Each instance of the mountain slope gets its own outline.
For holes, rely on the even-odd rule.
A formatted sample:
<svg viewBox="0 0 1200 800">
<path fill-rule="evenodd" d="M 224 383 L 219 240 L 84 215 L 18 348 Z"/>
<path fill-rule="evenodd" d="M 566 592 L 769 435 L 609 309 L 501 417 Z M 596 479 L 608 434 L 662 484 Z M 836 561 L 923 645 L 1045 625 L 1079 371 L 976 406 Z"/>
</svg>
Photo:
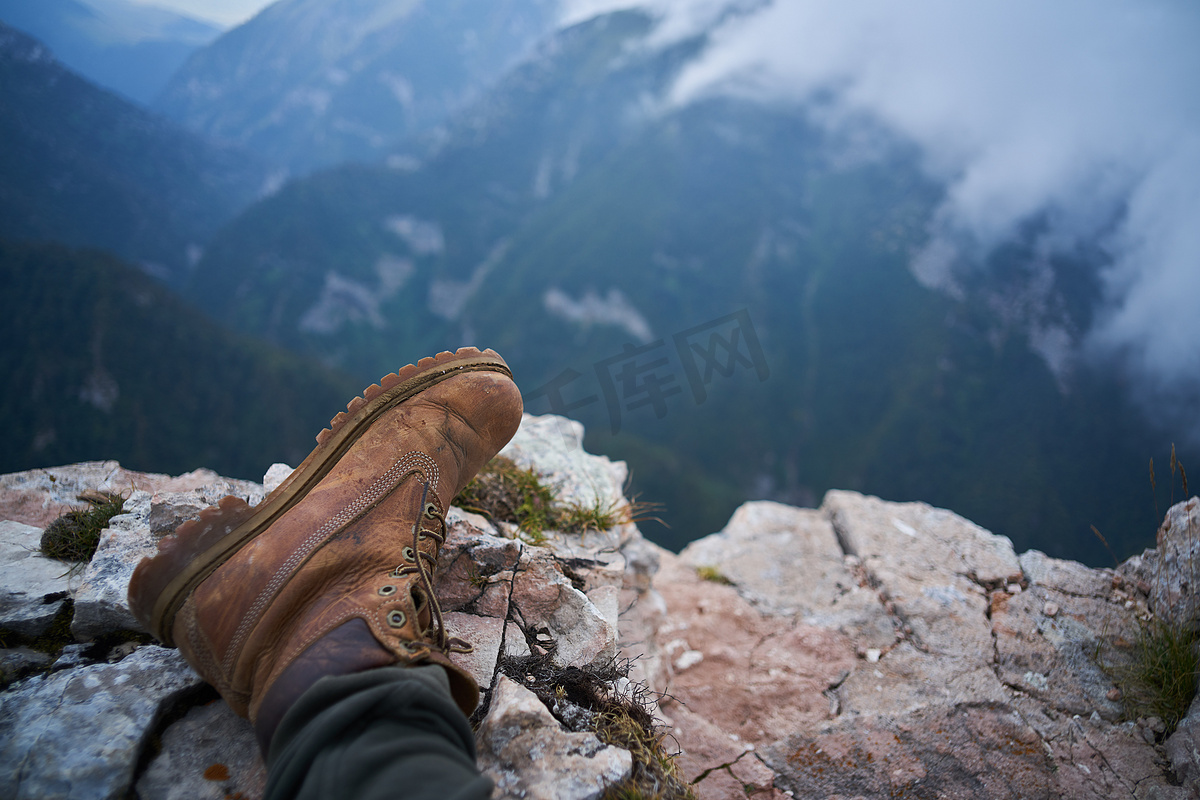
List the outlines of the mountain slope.
<svg viewBox="0 0 1200 800">
<path fill-rule="evenodd" d="M 1165 456 L 1171 440 L 1136 414 L 1119 382 L 1100 369 L 1082 367 L 1067 379 L 1051 372 L 1030 333 L 1003 313 L 1004 281 L 957 299 L 924 287 L 910 274 L 909 258 L 922 244 L 941 189 L 923 178 L 912 149 L 874 130 L 865 142 L 837 139 L 796 109 L 716 99 L 675 108 L 661 100 L 676 71 L 706 45 L 702 36 L 663 48 L 649 45 L 654 22 L 642 14 L 622 12 L 560 33 L 450 126 L 440 145 L 409 170 L 372 165 L 338 168 L 293 184 L 243 214 L 215 237 L 188 286 L 189 296 L 228 323 L 369 378 L 396 355 L 477 342 L 498 348 L 513 366 L 532 413 L 568 410 L 588 424 L 590 448 L 629 460 L 643 499 L 665 503 L 671 530 L 655 530 L 654 539 L 674 547 L 721 527 L 740 500 L 760 497 L 812 504 L 829 488 L 857 489 L 897 500 L 920 499 L 957 510 L 1026 547 L 1103 564 L 1109 557 L 1089 527 L 1095 523 L 1121 556 L 1140 549 L 1155 522 L 1143 469 L 1150 455 Z M 1087 325 L 1085 295 L 1096 290 L 1070 258 L 1045 263 L 1056 300 L 1046 306 L 1065 327 Z M 1029 240 L 998 254 L 1014 287 L 1030 262 Z M 750 349 L 751 327 L 762 350 Z"/>
<path fill-rule="evenodd" d="M 0 163 L 0 238 L 50 240 L 68 244 L 98 246 L 152 268 L 165 277 L 187 265 L 190 252 L 204 242 L 219 225 L 257 196 L 268 174 L 259 162 L 233 149 L 213 146 L 75 75 L 53 59 L 43 45 L 0 22 Z"/>
<path fill-rule="evenodd" d="M 0 20 L 45 43 L 66 66 L 97 84 L 146 105 L 161 92 L 169 77 L 196 49 L 210 43 L 221 31 L 212 25 L 157 7 L 116 0 L 36 0 L 0 0 Z"/>
<path fill-rule="evenodd" d="M 558 8 L 556 0 L 449 0 L 435 4 L 416 0 L 287 0 L 277 3 L 192 56 L 173 77 L 154 108 L 198 132 L 246 147 L 302 173 L 345 160 L 374 160 L 390 142 L 436 127 L 452 111 L 462 107 L 551 28 Z"/>
<path fill-rule="evenodd" d="M 15 422 L 0 453 L 0 473 L 84 460 L 117 459 L 132 469 L 176 473 L 207 466 L 256 481 L 273 461 L 299 462 L 313 445 L 313 436 L 361 385 L 303 359 L 225 332 L 182 303 L 158 283 L 105 253 L 46 245 L 19 245 L 0 241 L 0 280 L 7 289 L 0 297 L 0 371 L 7 377 L 0 398 L 0 414 Z"/>
</svg>

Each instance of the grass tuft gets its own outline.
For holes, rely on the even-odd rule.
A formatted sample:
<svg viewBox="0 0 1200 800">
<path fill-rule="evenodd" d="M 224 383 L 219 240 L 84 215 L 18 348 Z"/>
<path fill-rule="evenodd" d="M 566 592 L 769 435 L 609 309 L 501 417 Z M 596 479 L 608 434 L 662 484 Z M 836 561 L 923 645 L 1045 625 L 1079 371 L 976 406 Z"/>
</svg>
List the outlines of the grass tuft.
<svg viewBox="0 0 1200 800">
<path fill-rule="evenodd" d="M 1188 625 L 1156 619 L 1144 624 L 1134 644 L 1131 661 L 1119 668 L 1107 670 L 1120 688 L 1127 718 L 1158 717 L 1166 724 L 1164 738 L 1172 733 L 1185 716 L 1196 693 L 1198 675 L 1200 671 L 1200 638 Z"/>
<path fill-rule="evenodd" d="M 116 494 L 105 492 L 85 492 L 77 497 L 89 503 L 89 508 L 70 511 L 55 519 L 43 532 L 40 544 L 41 552 L 47 557 L 63 561 L 80 562 L 89 561 L 96 551 L 101 533 L 108 525 L 109 520 L 123 511 L 124 498 Z"/>
<path fill-rule="evenodd" d="M 574 503 L 560 504 L 554 490 L 543 482 L 541 474 L 531 468 L 522 468 L 506 457 L 498 456 L 491 460 L 453 500 L 453 504 L 471 512 L 483 514 L 491 519 L 515 523 L 522 538 L 532 544 L 542 544 L 548 531 L 577 534 L 607 530 L 630 519 L 630 509 L 607 505 L 598 500 L 591 506 Z"/>
<path fill-rule="evenodd" d="M 720 572 L 718 568 L 708 565 L 704 565 L 696 568 L 697 575 L 703 580 L 725 585 L 734 585 L 734 582 Z"/>
</svg>

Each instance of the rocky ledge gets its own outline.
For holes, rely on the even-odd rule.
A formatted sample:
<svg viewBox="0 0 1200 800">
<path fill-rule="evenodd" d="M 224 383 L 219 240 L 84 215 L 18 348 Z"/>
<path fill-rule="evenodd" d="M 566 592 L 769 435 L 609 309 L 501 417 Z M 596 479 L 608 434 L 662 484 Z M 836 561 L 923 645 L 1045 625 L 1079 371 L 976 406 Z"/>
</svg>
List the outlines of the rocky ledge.
<svg viewBox="0 0 1200 800">
<path fill-rule="evenodd" d="M 1114 570 L 1097 570 L 1032 551 L 1018 556 L 1009 542 L 947 511 L 837 491 L 829 493 L 818 510 L 755 501 L 739 508 L 725 529 L 674 555 L 644 540 L 632 522 L 580 536 L 552 532 L 536 543 L 513 526 L 453 508 L 437 582 L 449 630 L 476 646 L 463 660 L 485 691 L 475 721 L 481 765 L 497 783 L 497 798 L 597 798 L 636 769 L 636 755 L 594 732 L 588 710 L 540 690 L 534 670 L 574 668 L 606 677 L 612 697 L 656 697 L 664 741 L 678 748 L 677 768 L 700 798 L 787 797 L 1200 798 L 1200 703 L 1168 739 L 1155 718 L 1129 719 L 1111 675 L 1128 662 L 1140 625 L 1154 614 L 1194 613 L 1200 502 L 1195 498 L 1170 509 L 1158 547 Z M 266 777 L 248 723 L 234 715 L 179 657 L 149 640 L 125 606 L 125 587 L 134 566 L 169 530 L 228 493 L 256 502 L 289 471 L 276 464 L 261 485 L 199 471 L 176 477 L 136 473 L 107 461 L 0 475 L 0 668 L 6 685 L 0 703 L 0 796 L 18 798 L 255 798 Z M 504 454 L 541 472 L 566 501 L 622 508 L 625 465 L 583 452 L 579 424 L 552 417 L 528 417 Z M 125 513 L 112 519 L 91 562 L 72 567 L 37 554 L 41 530 L 88 489 L 125 494 Z"/>
</svg>

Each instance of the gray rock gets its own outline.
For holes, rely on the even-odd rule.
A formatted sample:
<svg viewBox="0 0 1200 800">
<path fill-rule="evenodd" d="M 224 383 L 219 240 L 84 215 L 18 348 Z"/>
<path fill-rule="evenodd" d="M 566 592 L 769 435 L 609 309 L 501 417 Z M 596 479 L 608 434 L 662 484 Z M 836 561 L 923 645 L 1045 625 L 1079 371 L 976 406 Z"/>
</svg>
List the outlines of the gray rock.
<svg viewBox="0 0 1200 800">
<path fill-rule="evenodd" d="M 127 596 L 130 577 L 141 558 L 155 554 L 157 541 L 150 535 L 151 493 L 135 490 L 125 502 L 124 513 L 112 518 L 107 529 L 102 534 L 96 552 L 86 569 L 82 583 L 77 591 L 72 633 L 78 640 L 89 641 L 106 633 L 119 630 L 144 631 L 129 609 Z"/>
<path fill-rule="evenodd" d="M 1200 628 L 1200 497 L 1193 497 L 1185 502 L 1178 503 L 1169 509 L 1159 530 L 1157 542 L 1158 560 L 1152 573 L 1150 599 L 1155 614 L 1166 619 Z"/>
<path fill-rule="evenodd" d="M 57 659 L 53 661 L 52 671 L 59 671 L 87 665 L 94 662 L 94 659 L 88 657 L 87 653 L 93 645 L 85 643 L 78 643 L 65 645 Z"/>
<path fill-rule="evenodd" d="M 863 558 L 883 552 L 922 551 L 920 561 L 933 564 L 939 573 L 968 576 L 982 584 L 1000 586 L 1022 579 L 1021 568 L 1009 539 L 996 535 L 948 510 L 935 508 L 923 503 L 894 503 L 848 491 L 829 491 L 821 507 L 829 515 L 848 552 Z"/>
<path fill-rule="evenodd" d="M 585 507 L 622 507 L 627 504 L 622 489 L 629 475 L 625 462 L 613 462 L 606 457 L 589 454 L 582 448 L 583 426 L 578 422 L 554 415 L 534 416 L 525 414 L 517 433 L 500 453 L 523 467 L 535 467 L 557 491 L 562 502 L 579 504 Z"/>
<path fill-rule="evenodd" d="M 1002 705 L 1008 702 L 1009 696 L 993 670 L 988 653 L 966 651 L 961 657 L 930 653 L 919 649 L 910 642 L 902 642 L 875 663 L 864 663 L 849 676 L 838 690 L 842 713 L 849 714 L 896 716 L 911 713 L 928 707 L 947 708 L 985 704 Z"/>
<path fill-rule="evenodd" d="M 1123 714 L 1121 703 L 1108 698 L 1114 684 L 1102 667 L 1114 668 L 1124 663 L 1129 652 L 1113 644 L 1136 640 L 1136 623 L 1121 605 L 1109 602 L 1106 598 L 1065 593 L 1036 585 L 1016 596 L 997 595 L 991 604 L 998 673 L 1007 685 L 1038 698 L 1062 714 L 1087 716 L 1095 712 L 1112 722 Z M 1057 614 L 1051 616 L 1046 613 L 1046 606 L 1058 606 Z"/>
<path fill-rule="evenodd" d="M 52 658 L 47 654 L 22 646 L 19 647 L 0 649 L 0 687 L 4 686 L 34 670 L 42 669 L 50 665 Z"/>
<path fill-rule="evenodd" d="M 1098 716 L 1065 716 L 1045 707 L 1034 699 L 1017 696 L 1012 704 L 1023 720 L 1037 733 L 1053 779 L 1057 797 L 1103 800 L 1120 797 L 1176 799 L 1178 795 L 1164 771 L 1159 753 L 1140 736 L 1137 726 L 1131 722 L 1114 725 Z"/>
<path fill-rule="evenodd" d="M 1190 792 L 1190 797 L 1200 798 L 1200 694 L 1193 700 L 1187 715 L 1174 732 L 1165 742 L 1165 749 L 1175 776 Z"/>
<path fill-rule="evenodd" d="M 64 798 L 110 798 L 123 796 L 131 785 L 140 751 L 161 708 L 201 682 L 176 651 L 147 645 L 119 663 L 90 666 L 28 679 L 0 695 L 0 762 L 10 767 L 0 774 L 0 795 L 14 800 Z"/>
<path fill-rule="evenodd" d="M 630 751 L 602 744 L 592 733 L 567 732 L 533 693 L 502 675 L 496 685 L 489 714 L 477 735 L 480 768 L 495 782 L 497 798 L 517 797 L 532 800 L 592 800 L 601 796 L 609 785 L 625 780 L 633 767 Z"/>
<path fill-rule="evenodd" d="M 72 633 L 77 639 L 88 641 L 106 633 L 119 630 L 143 631 L 142 627 L 128 607 L 128 584 L 134 570 L 142 559 L 155 554 L 158 540 L 171 533 L 184 521 L 194 518 L 205 508 L 216 503 L 227 494 L 236 493 L 252 502 L 260 502 L 264 493 L 259 485 L 241 481 L 231 481 L 214 475 L 212 484 L 181 492 L 160 491 L 153 494 L 139 490 L 132 492 L 125 502 L 123 513 L 111 519 L 76 593 Z"/>
<path fill-rule="evenodd" d="M 784 616 L 799 615 L 807 624 L 835 629 L 862 640 L 869 647 L 887 647 L 895 642 L 893 625 L 874 591 L 860 587 L 857 578 L 849 571 L 832 525 L 822 512 L 797 508 L 762 500 L 740 506 L 722 531 L 691 543 L 679 555 L 691 567 L 712 567 L 735 584 L 741 595 L 768 613 Z"/>
<path fill-rule="evenodd" d="M 274 463 L 268 469 L 264 475 L 263 482 L 263 487 L 264 495 L 273 491 L 287 479 L 291 475 L 294 470 L 291 466 L 283 463 Z"/>
<path fill-rule="evenodd" d="M 913 640 L 926 652 L 951 657 L 981 657 L 991 663 L 992 635 L 987 616 L 986 587 L 1004 586 L 1023 577 L 1020 566 L 1009 539 L 997 536 L 950 512 L 920 503 L 891 503 L 852 492 L 830 491 L 822 504 L 847 552 L 861 559 L 863 567 L 879 587 Z"/>
<path fill-rule="evenodd" d="M 184 717 L 167 728 L 161 736 L 161 750 L 137 782 L 136 789 L 140 800 L 223 800 L 234 797 L 250 800 L 261 797 L 265 788 L 266 770 L 250 723 L 237 715 L 221 700 L 190 709 Z"/>
<path fill-rule="evenodd" d="M 83 565 L 68 563 L 44 557 L 39 552 L 42 530 L 19 522 L 0 521 L 0 627 L 34 638 L 45 632 L 79 581 Z"/>
<path fill-rule="evenodd" d="M 1019 560 L 1021 568 L 1030 584 L 1034 586 L 1040 586 L 1065 594 L 1084 597 L 1107 598 L 1111 592 L 1113 579 L 1113 572 L 1109 570 L 1093 569 L 1077 562 L 1053 558 L 1037 550 L 1031 550 L 1020 555 Z"/>
</svg>

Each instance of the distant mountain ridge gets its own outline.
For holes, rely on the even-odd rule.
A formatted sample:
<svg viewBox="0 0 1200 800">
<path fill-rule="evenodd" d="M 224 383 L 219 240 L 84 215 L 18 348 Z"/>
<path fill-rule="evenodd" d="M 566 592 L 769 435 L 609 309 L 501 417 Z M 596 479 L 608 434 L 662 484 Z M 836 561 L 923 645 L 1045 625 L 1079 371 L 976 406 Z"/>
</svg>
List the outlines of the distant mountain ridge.
<svg viewBox="0 0 1200 800">
<path fill-rule="evenodd" d="M 281 0 L 197 53 L 176 73 L 153 107 L 193 130 L 216 139 L 239 144 L 302 173 L 340 162 L 376 160 L 395 141 L 432 129 L 478 94 L 552 29 L 558 13 L 558 0 L 319 0 Z"/>
<path fill-rule="evenodd" d="M 212 145 L 66 69 L 43 44 L 0 22 L 0 182 L 0 237 L 102 247 L 169 280 L 177 279 L 217 227 L 262 193 L 271 172 L 262 162 L 234 148 Z"/>
<path fill-rule="evenodd" d="M 5 377 L 5 391 L 0 394 L 0 413 L 13 424 L 0 453 L 0 472 L 30 469 L 43 463 L 116 457 L 144 469 L 180 472 L 215 463 L 231 475 L 256 476 L 277 459 L 298 463 L 312 447 L 313 437 L 362 385 L 311 361 L 224 331 L 148 276 L 105 253 L 54 246 L 0 242 L 0 337 L 0 371 Z"/>
<path fill-rule="evenodd" d="M 1026 329 L 996 310 L 1022 283 L 1026 243 L 1018 242 L 996 257 L 1009 260 L 1011 284 L 984 285 L 960 300 L 926 289 L 910 273 L 907 257 L 920 245 L 938 195 L 904 144 L 879 135 L 875 155 L 866 160 L 810 122 L 803 111 L 719 98 L 673 109 L 660 100 L 673 75 L 706 46 L 703 34 L 663 47 L 646 45 L 655 20 L 636 11 L 598 17 L 557 34 L 478 103 L 451 120 L 433 149 L 399 149 L 405 169 L 382 163 L 338 167 L 293 183 L 243 214 L 212 239 L 185 292 L 226 323 L 369 378 L 403 346 L 414 352 L 478 342 L 495 347 L 511 362 L 533 413 L 570 411 L 589 426 L 589 447 L 631 462 L 635 490 L 665 505 L 671 531 L 649 528 L 654 539 L 675 548 L 717 528 L 742 500 L 757 496 L 805 505 L 835 486 L 952 508 L 1025 546 L 1101 564 L 1110 558 L 1089 527 L 1096 524 L 1121 556 L 1145 546 L 1137 536 L 1155 524 L 1143 464 L 1171 441 L 1143 421 L 1112 376 L 1082 367 L 1065 386 L 1036 351 Z M 731 362 L 712 370 L 702 403 L 681 370 L 674 337 L 742 311 L 753 325 L 770 373 L 767 381 Z M 1046 264 L 1054 293 L 1044 309 L 1058 324 L 1081 324 L 1090 285 L 1073 278 L 1080 266 L 1062 259 Z M 649 378 L 663 382 L 658 399 L 646 389 Z M 627 367 L 626 380 L 604 381 Z"/>
<path fill-rule="evenodd" d="M 162 8 L 117 0 L 0 0 L 0 20 L 44 42 L 64 64 L 93 82 L 146 106 L 161 92 L 167 80 L 192 52 L 214 40 L 221 32 L 218 27 Z"/>
</svg>

